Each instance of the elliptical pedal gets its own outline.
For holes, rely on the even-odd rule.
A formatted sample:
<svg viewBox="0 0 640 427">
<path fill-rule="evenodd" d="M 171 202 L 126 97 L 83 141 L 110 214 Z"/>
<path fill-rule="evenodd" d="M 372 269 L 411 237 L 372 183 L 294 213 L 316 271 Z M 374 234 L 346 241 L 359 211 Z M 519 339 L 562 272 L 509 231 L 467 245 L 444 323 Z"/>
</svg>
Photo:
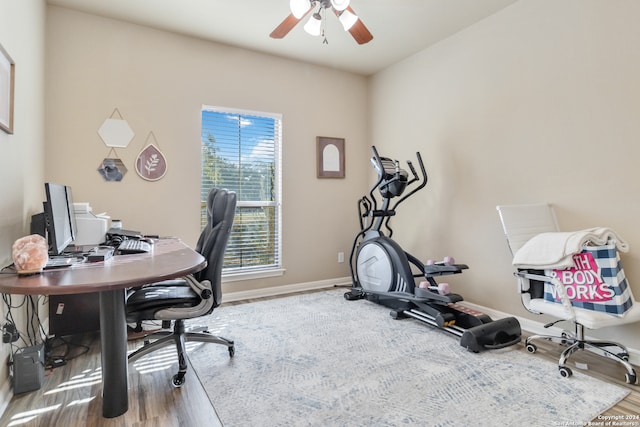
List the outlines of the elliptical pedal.
<svg viewBox="0 0 640 427">
<path fill-rule="evenodd" d="M 455 324 L 455 318 L 453 318 L 453 321 L 444 321 L 444 319 L 438 319 L 428 314 L 423 312 L 416 309 L 413 309 L 402 312 L 406 315 L 428 324 L 447 331 L 461 338 L 465 330 L 456 325 Z"/>
</svg>

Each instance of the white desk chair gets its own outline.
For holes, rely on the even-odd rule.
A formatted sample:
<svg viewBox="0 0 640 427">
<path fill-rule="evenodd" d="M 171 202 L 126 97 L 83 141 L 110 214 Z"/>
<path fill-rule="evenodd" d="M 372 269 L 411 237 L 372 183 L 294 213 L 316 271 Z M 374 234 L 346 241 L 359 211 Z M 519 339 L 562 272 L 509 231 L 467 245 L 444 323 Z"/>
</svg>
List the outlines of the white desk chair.
<svg viewBox="0 0 640 427">
<path fill-rule="evenodd" d="M 559 292 L 562 304 L 544 300 L 544 282 L 550 282 L 562 290 L 562 286 L 557 280 L 544 275 L 544 270 L 518 270 L 515 274 L 518 280 L 523 305 L 529 311 L 536 314 L 547 314 L 560 320 L 545 325 L 545 329 L 561 321 L 571 321 L 574 325 L 574 332 L 563 331 L 561 336 L 543 335 L 534 335 L 526 339 L 526 350 L 533 354 L 537 349 L 533 341 L 543 339 L 569 346 L 561 354 L 558 365 L 560 373 L 564 378 L 572 375 L 571 369 L 565 365 L 569 357 L 578 350 L 587 350 L 601 356 L 615 360 L 624 366 L 626 370 L 625 379 L 627 383 L 635 384 L 637 379 L 635 370 L 629 362 L 629 353 L 623 345 L 608 341 L 587 340 L 584 336 L 584 328 L 595 329 L 626 324 L 640 321 L 640 304 L 631 296 L 633 303 L 632 308 L 622 317 L 603 312 L 574 307 L 563 290 Z M 530 239 L 540 233 L 560 231 L 552 206 L 545 204 L 522 205 L 498 206 L 497 208 L 508 244 L 513 256 Z"/>
</svg>

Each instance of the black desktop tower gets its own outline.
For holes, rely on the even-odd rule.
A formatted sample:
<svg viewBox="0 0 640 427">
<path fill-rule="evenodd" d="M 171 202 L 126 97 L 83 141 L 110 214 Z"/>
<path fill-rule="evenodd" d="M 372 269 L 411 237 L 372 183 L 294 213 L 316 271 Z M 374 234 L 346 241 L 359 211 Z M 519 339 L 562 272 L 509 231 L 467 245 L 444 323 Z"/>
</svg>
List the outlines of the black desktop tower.
<svg viewBox="0 0 640 427">
<path fill-rule="evenodd" d="M 14 393 L 17 394 L 40 389 L 44 379 L 44 346 L 42 343 L 37 345 L 19 349 L 13 355 L 13 385 Z"/>
<path fill-rule="evenodd" d="M 99 293 L 87 293 L 85 294 L 55 295 L 49 295 L 49 335 L 58 337 L 99 331 L 100 327 L 100 318 Z"/>
<path fill-rule="evenodd" d="M 31 219 L 30 228 L 30 234 L 38 234 L 46 238 L 47 237 L 46 230 L 46 219 L 44 213 L 40 213 L 38 214 L 32 215 Z"/>
</svg>

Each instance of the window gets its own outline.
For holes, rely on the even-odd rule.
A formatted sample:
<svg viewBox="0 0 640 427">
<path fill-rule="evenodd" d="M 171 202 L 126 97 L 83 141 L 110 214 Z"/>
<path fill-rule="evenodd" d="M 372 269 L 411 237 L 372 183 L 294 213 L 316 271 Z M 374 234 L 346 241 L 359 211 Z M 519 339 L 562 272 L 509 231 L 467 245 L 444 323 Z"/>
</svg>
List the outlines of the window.
<svg viewBox="0 0 640 427">
<path fill-rule="evenodd" d="M 223 273 L 227 279 L 234 276 L 244 278 L 251 273 L 257 273 L 262 276 L 269 272 L 281 274 L 281 237 L 280 204 L 281 186 L 280 171 L 281 115 L 275 114 L 202 106 L 201 220 L 202 229 L 206 223 L 206 197 L 211 188 L 223 188 L 237 192 L 237 206 L 232 233 L 226 250 Z"/>
</svg>

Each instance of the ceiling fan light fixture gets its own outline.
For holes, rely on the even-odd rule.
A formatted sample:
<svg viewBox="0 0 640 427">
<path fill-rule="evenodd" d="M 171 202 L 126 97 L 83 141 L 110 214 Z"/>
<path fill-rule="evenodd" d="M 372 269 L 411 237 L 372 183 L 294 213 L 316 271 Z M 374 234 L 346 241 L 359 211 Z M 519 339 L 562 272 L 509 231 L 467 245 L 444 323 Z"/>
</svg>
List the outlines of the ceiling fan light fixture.
<svg viewBox="0 0 640 427">
<path fill-rule="evenodd" d="M 309 34 L 313 36 L 319 36 L 321 33 L 321 29 L 322 19 L 320 13 L 314 13 L 307 22 L 304 26 L 304 30 Z"/>
<path fill-rule="evenodd" d="M 347 31 L 359 20 L 358 16 L 354 14 L 347 10 L 345 10 L 340 13 L 339 17 L 339 21 L 340 21 L 345 31 Z"/>
<path fill-rule="evenodd" d="M 338 11 L 342 11 L 346 9 L 349 5 L 350 4 L 350 0 L 331 0 L 331 4 L 334 9 Z"/>
<path fill-rule="evenodd" d="M 305 15 L 311 6 L 309 0 L 290 0 L 290 9 L 295 18 L 300 19 Z"/>
</svg>

